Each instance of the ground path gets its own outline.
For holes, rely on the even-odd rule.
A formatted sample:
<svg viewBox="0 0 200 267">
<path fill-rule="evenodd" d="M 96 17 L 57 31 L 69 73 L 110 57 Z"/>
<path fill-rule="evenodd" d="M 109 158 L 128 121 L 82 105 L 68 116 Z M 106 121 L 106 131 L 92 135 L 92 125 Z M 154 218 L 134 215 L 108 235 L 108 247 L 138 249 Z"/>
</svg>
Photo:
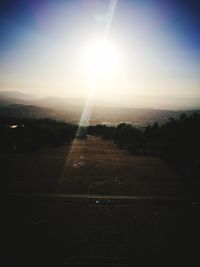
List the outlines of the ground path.
<svg viewBox="0 0 200 267">
<path fill-rule="evenodd" d="M 185 262 L 189 266 L 196 264 L 200 267 L 199 250 L 200 229 L 199 231 L 200 217 L 199 185 L 198 181 L 188 181 L 176 176 L 167 164 L 158 158 L 153 158 L 134 156 L 123 150 L 118 150 L 112 142 L 89 136 L 86 140 L 75 140 L 72 147 L 65 146 L 57 148 L 49 148 L 30 154 L 10 154 L 0 155 L 3 178 L 8 181 L 9 195 L 5 202 L 5 214 L 1 215 L 5 223 L 3 239 L 4 248 L 1 260 L 2 266 L 6 264 L 29 264 L 40 265 L 50 264 L 70 266 L 131 266 L 145 264 L 156 266 L 182 266 Z"/>
<path fill-rule="evenodd" d="M 46 193 L 69 194 L 129 195 L 151 196 L 160 197 L 199 197 L 199 185 L 198 181 L 185 180 L 177 176 L 165 162 L 158 158 L 138 156 L 132 155 L 124 150 L 118 149 L 112 141 L 108 140 L 103 140 L 97 137 L 89 136 L 84 140 L 75 139 L 71 145 L 64 146 L 56 148 L 47 148 L 35 153 L 21 153 L 0 155 L 2 173 L 8 184 L 9 191 L 17 193 Z"/>
</svg>

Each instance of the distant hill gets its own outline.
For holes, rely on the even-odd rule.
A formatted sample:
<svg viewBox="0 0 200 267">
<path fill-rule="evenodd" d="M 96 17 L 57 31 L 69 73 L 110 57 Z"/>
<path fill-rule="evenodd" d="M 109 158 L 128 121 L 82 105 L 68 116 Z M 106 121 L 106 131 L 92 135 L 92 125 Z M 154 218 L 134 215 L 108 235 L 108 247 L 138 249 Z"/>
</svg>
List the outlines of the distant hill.
<svg viewBox="0 0 200 267">
<path fill-rule="evenodd" d="M 32 103 L 30 102 L 37 98 L 34 97 L 34 96 L 27 94 L 16 91 L 0 91 L 0 107 L 5 107 L 11 104 L 18 104 L 27 105 Z"/>
<path fill-rule="evenodd" d="M 92 110 L 91 121 L 90 119 L 92 125 L 99 124 L 116 125 L 122 122 L 131 123 L 137 126 L 144 126 L 148 124 L 152 124 L 157 121 L 160 124 L 164 123 L 171 117 L 178 118 L 183 112 L 182 110 L 178 111 L 163 110 L 145 109 L 124 108 L 100 107 L 96 107 Z M 7 116 L 16 117 L 39 118 L 50 118 L 59 120 L 63 120 L 67 122 L 74 123 L 78 123 L 80 119 L 82 113 L 82 109 L 74 106 L 69 107 L 64 111 L 48 108 L 43 108 L 38 106 L 28 105 L 11 104 L 5 107 L 0 107 L 0 115 Z M 184 112 L 185 114 L 189 115 L 194 112 L 194 110 L 191 110 Z"/>
<path fill-rule="evenodd" d="M 189 115 L 195 112 L 200 112 L 200 110 L 186 110 L 188 111 L 182 110 L 161 110 L 157 109 L 137 108 L 126 108 L 104 107 L 95 107 L 93 110 L 91 119 L 91 123 L 94 124 L 101 122 L 101 123 L 109 125 L 110 124 L 112 125 L 116 125 L 122 122 L 124 122 L 134 124 L 137 126 L 145 126 L 148 124 L 152 124 L 156 122 L 160 124 L 162 124 L 166 122 L 169 118 L 169 117 L 178 118 L 183 112 L 184 114 Z"/>
<path fill-rule="evenodd" d="M 121 95 L 116 97 L 114 96 L 112 100 L 112 106 L 119 107 L 140 108 L 149 108 L 153 109 L 170 110 L 186 110 L 199 109 L 200 107 L 200 96 L 173 96 L 165 95 L 167 96 L 155 95 L 128 95 L 124 94 L 126 95 Z"/>
<path fill-rule="evenodd" d="M 84 108 L 85 100 L 84 98 L 60 98 L 56 97 L 40 98 L 33 97 L 34 96 L 15 91 L 11 92 L 0 92 L 0 115 L 7 116 L 37 118 L 51 118 L 77 124 L 79 122 Z M 200 109 L 177 110 L 167 109 L 139 108 L 113 106 L 108 103 L 95 100 L 90 119 L 91 125 L 99 124 L 116 125 L 122 122 L 132 123 L 138 126 L 144 126 L 148 124 L 152 124 L 156 121 L 161 124 L 166 122 L 171 117 L 177 118 L 183 113 L 189 115 L 194 112 L 200 112 Z"/>
<path fill-rule="evenodd" d="M 3 99 L 8 98 L 14 99 L 27 100 L 31 100 L 36 99 L 36 97 L 30 94 L 24 93 L 17 91 L 0 91 L 0 98 L 5 98 Z"/>
<path fill-rule="evenodd" d="M 16 104 L 12 104 L 5 107 L 0 107 L 0 115 L 6 116 L 17 117 L 36 118 L 53 118 L 54 116 L 54 111 L 52 110 L 39 107 L 31 105 L 24 105 Z"/>
<path fill-rule="evenodd" d="M 32 104 L 39 106 L 51 108 L 62 110 L 64 110 L 69 106 L 78 106 L 82 107 L 84 104 L 84 99 L 82 98 L 64 98 L 52 97 L 48 97 L 46 98 L 37 99 L 31 102 L 34 103 Z"/>
</svg>

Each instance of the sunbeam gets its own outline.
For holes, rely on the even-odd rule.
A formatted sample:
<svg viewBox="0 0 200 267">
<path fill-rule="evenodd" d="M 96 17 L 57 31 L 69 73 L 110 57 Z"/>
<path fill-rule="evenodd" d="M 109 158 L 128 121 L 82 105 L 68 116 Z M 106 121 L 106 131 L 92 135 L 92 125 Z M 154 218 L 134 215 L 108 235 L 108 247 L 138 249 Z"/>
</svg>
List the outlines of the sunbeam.
<svg viewBox="0 0 200 267">
<path fill-rule="evenodd" d="M 89 87 L 89 93 L 86 100 L 80 120 L 78 125 L 78 129 L 76 134 L 76 138 L 82 138 L 86 137 L 87 133 L 87 127 L 89 126 L 93 103 L 95 97 L 95 93 L 97 89 L 97 83 L 103 79 L 110 75 L 116 70 L 118 62 L 118 56 L 116 48 L 108 41 L 109 37 L 109 34 L 116 7 L 117 3 L 117 0 L 110 0 L 108 8 L 107 22 L 106 25 L 104 35 L 100 40 L 93 42 L 87 47 L 84 53 L 84 59 L 86 63 L 88 85 Z M 73 154 L 74 147 L 75 141 L 73 141 L 69 150 L 64 167 L 62 175 L 61 180 L 62 181 L 65 170 L 68 164 L 71 163 L 71 158 Z"/>
</svg>

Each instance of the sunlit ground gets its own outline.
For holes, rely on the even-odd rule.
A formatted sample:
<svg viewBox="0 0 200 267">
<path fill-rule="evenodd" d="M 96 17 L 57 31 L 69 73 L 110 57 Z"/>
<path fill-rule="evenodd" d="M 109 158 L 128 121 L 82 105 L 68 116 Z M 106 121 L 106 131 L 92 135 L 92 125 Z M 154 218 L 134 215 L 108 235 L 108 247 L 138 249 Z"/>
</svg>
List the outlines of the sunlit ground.
<svg viewBox="0 0 200 267">
<path fill-rule="evenodd" d="M 65 155 L 66 159 L 63 169 L 62 175 L 58 182 L 57 193 L 74 194 L 91 194 L 142 195 L 154 195 L 165 196 L 177 195 L 181 196 L 186 193 L 185 189 L 185 185 L 177 175 L 175 175 L 168 165 L 158 158 L 153 158 L 130 155 L 128 152 L 119 149 L 114 145 L 112 141 L 102 140 L 101 138 L 89 136 L 87 139 L 75 139 L 68 153 L 70 153 Z M 171 187 L 172 183 L 173 179 L 173 188 Z"/>
</svg>

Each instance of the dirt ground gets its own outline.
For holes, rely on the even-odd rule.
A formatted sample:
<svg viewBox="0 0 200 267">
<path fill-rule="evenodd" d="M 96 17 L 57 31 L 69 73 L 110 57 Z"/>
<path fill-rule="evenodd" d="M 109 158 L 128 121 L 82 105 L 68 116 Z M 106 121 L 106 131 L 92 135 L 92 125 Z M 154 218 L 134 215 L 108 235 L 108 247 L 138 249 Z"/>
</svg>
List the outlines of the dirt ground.
<svg viewBox="0 0 200 267">
<path fill-rule="evenodd" d="M 76 140 L 69 146 L 44 149 L 35 153 L 27 154 L 0 154 L 2 177 L 7 181 L 8 189 L 10 193 L 4 201 L 5 212 L 2 216 L 4 222 L 2 239 L 4 244 L 0 263 L 3 267 L 7 264 L 17 265 L 52 266 L 120 266 L 182 266 L 185 262 L 189 266 L 196 264 L 200 267 L 199 246 L 200 232 L 199 228 L 200 220 L 199 213 L 200 209 L 199 188 L 197 182 L 184 180 L 174 174 L 167 164 L 158 158 L 132 156 L 126 151 L 117 149 L 111 141 L 107 141 L 94 137 L 90 137 L 86 140 Z"/>
<path fill-rule="evenodd" d="M 112 141 L 104 140 L 97 137 L 89 136 L 86 140 L 75 139 L 71 144 L 56 148 L 46 148 L 34 153 L 20 153 L 0 154 L 1 173 L 7 184 L 9 192 L 40 193 L 89 194 L 136 195 L 157 195 L 165 197 L 170 196 L 177 196 L 198 195 L 197 187 L 194 181 L 187 181 L 176 175 L 165 162 L 158 158 L 131 155 L 126 151 L 117 148 Z"/>
</svg>

